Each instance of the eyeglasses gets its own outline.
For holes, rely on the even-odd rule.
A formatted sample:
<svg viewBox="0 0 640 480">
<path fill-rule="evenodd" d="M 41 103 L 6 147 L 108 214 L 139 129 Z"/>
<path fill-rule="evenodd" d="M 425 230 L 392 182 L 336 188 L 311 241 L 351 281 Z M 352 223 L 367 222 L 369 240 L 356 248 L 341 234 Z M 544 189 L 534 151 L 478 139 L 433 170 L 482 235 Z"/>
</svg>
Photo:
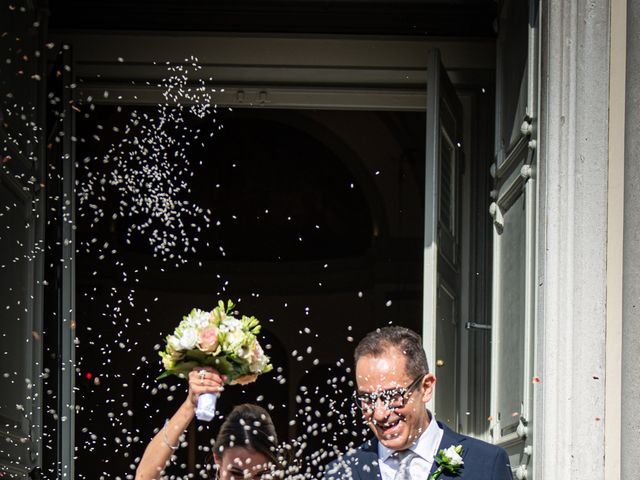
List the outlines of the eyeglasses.
<svg viewBox="0 0 640 480">
<path fill-rule="evenodd" d="M 379 399 L 387 410 L 395 410 L 404 408 L 406 405 L 412 392 L 417 388 L 426 374 L 423 373 L 416 378 L 406 387 L 401 387 L 383 390 L 378 392 L 368 393 L 354 393 L 354 402 L 359 407 L 363 414 L 370 415 L 374 410 Z"/>
</svg>

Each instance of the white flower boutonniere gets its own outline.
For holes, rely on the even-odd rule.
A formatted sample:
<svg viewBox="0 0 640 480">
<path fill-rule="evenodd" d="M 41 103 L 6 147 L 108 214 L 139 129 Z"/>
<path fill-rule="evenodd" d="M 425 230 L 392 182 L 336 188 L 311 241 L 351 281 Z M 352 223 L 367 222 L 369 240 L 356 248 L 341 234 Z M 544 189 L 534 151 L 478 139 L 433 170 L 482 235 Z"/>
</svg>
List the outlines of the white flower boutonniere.
<svg viewBox="0 0 640 480">
<path fill-rule="evenodd" d="M 438 465 L 438 467 L 434 473 L 430 475 L 429 480 L 435 480 L 445 471 L 453 475 L 458 475 L 464 463 L 461 455 L 462 451 L 462 445 L 453 446 L 453 445 L 445 450 L 440 450 L 438 454 L 433 458 Z"/>
</svg>

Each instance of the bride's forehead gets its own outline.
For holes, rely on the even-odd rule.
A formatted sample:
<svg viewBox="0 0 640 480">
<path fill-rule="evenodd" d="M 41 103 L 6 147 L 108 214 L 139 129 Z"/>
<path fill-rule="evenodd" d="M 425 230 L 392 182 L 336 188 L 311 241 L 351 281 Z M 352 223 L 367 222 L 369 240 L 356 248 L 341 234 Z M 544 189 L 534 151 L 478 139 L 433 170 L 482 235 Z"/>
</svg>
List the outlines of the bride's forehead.
<svg viewBox="0 0 640 480">
<path fill-rule="evenodd" d="M 237 446 L 229 449 L 223 454 L 223 462 L 230 466 L 238 466 L 245 467 L 258 465 L 261 466 L 269 463 L 269 459 L 263 453 L 255 451 L 251 449 Z"/>
</svg>

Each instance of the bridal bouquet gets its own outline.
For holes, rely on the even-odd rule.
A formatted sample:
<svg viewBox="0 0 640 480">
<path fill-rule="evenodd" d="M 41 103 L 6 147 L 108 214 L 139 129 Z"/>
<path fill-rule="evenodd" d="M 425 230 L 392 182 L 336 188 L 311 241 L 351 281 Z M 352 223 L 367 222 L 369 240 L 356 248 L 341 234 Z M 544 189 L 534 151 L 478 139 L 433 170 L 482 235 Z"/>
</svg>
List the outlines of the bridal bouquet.
<svg viewBox="0 0 640 480">
<path fill-rule="evenodd" d="M 255 381 L 258 375 L 269 371 L 273 368 L 257 339 L 261 327 L 259 321 L 254 316 L 237 318 L 230 315 L 235 305 L 229 300 L 226 307 L 223 301 L 219 301 L 218 306 L 211 311 L 193 309 L 180 323 L 172 335 L 166 336 L 166 349 L 160 353 L 165 370 L 157 379 L 172 375 L 186 377 L 193 368 L 208 366 L 214 368 L 221 374 L 226 376 L 229 384 L 246 384 Z M 215 414 L 215 407 L 218 395 L 213 394 L 199 395 L 196 413 L 197 419 L 210 421 Z"/>
</svg>

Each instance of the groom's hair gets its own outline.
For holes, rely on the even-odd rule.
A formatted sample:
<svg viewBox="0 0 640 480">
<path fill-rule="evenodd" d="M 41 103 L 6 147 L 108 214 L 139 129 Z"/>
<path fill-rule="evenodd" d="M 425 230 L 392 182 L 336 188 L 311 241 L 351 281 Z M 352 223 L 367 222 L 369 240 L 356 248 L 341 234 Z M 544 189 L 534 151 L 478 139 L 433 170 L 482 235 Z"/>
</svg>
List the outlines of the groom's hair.
<svg viewBox="0 0 640 480">
<path fill-rule="evenodd" d="M 395 348 L 405 356 L 406 373 L 412 378 L 429 373 L 428 364 L 422 342 L 421 336 L 415 332 L 407 328 L 399 326 L 387 326 L 375 330 L 369 333 L 360 341 L 355 350 L 354 355 L 354 361 L 356 364 L 361 357 L 366 356 L 378 357 L 384 354 L 391 348 Z"/>
</svg>

